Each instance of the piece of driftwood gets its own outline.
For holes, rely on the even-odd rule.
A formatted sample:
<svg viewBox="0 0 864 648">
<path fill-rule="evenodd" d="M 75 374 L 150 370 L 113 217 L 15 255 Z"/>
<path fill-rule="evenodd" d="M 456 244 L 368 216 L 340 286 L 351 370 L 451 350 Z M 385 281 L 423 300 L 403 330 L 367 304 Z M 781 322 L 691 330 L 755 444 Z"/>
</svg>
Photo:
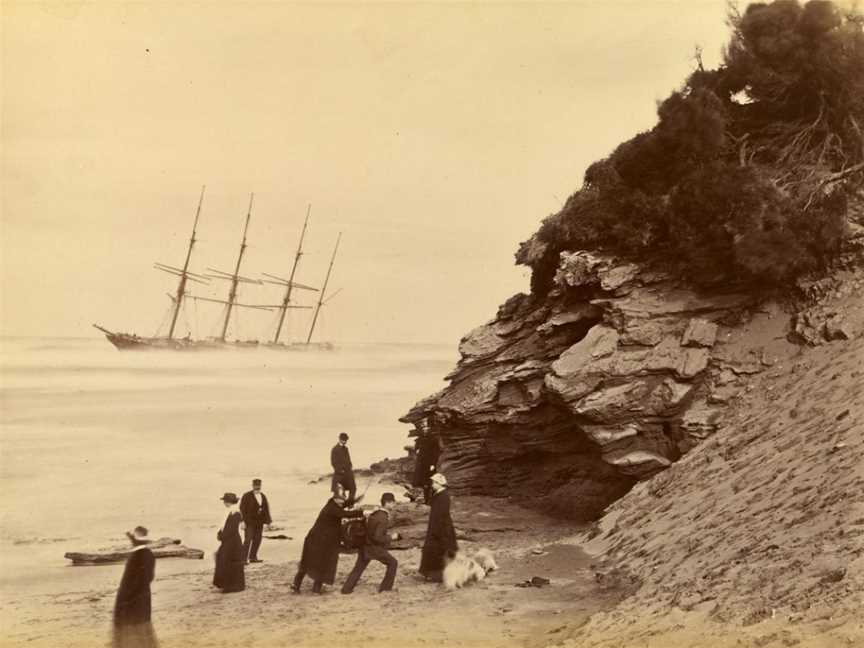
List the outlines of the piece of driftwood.
<svg viewBox="0 0 864 648">
<path fill-rule="evenodd" d="M 64 557 L 72 561 L 73 565 L 93 565 L 120 562 L 126 561 L 132 551 L 132 547 L 126 546 L 99 550 L 92 552 L 66 552 Z M 148 544 L 148 548 L 153 552 L 155 558 L 179 557 L 193 559 L 203 559 L 204 551 L 187 547 L 181 543 L 180 539 L 169 538 L 165 537 L 154 541 Z"/>
</svg>

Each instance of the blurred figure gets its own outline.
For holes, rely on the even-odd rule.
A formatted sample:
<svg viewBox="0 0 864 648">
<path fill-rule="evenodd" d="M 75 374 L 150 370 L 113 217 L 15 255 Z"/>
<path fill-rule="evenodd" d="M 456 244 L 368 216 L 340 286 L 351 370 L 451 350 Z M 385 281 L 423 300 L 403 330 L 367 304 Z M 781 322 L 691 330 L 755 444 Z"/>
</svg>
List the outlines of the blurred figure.
<svg viewBox="0 0 864 648">
<path fill-rule="evenodd" d="M 424 502 L 428 505 L 431 499 L 432 493 L 430 478 L 437 470 L 442 447 L 440 435 L 431 433 L 428 421 L 422 421 L 418 426 L 418 435 L 415 441 L 415 469 L 411 486 L 423 488 Z"/>
<path fill-rule="evenodd" d="M 245 583 L 243 545 L 240 534 L 240 530 L 242 526 L 242 515 L 237 507 L 238 499 L 235 493 L 226 492 L 221 499 L 228 510 L 228 514 L 222 528 L 217 534 L 220 545 L 215 554 L 216 563 L 213 584 L 224 593 L 238 592 L 245 590 Z"/>
<path fill-rule="evenodd" d="M 338 565 L 342 519 L 362 517 L 364 512 L 357 510 L 346 510 L 346 498 L 341 488 L 337 487 L 336 491 L 321 510 L 312 528 L 305 539 L 298 571 L 291 587 L 294 593 L 299 593 L 304 578 L 308 574 L 313 580 L 313 593 L 322 594 L 322 584 L 333 585 Z"/>
<path fill-rule="evenodd" d="M 263 561 L 258 558 L 258 551 L 262 541 L 264 526 L 272 523 L 267 497 L 261 491 L 262 480 L 257 478 L 252 480 L 252 490 L 244 494 L 240 503 L 240 510 L 245 527 L 244 534 L 243 553 L 244 563 L 259 563 Z"/>
<path fill-rule="evenodd" d="M 148 529 L 138 526 L 131 532 L 126 533 L 133 547 L 133 551 L 127 560 L 115 600 L 112 644 L 114 648 L 155 648 L 158 644 L 151 622 L 151 596 L 150 583 L 154 580 L 155 566 L 155 556 L 149 548 Z"/>
</svg>

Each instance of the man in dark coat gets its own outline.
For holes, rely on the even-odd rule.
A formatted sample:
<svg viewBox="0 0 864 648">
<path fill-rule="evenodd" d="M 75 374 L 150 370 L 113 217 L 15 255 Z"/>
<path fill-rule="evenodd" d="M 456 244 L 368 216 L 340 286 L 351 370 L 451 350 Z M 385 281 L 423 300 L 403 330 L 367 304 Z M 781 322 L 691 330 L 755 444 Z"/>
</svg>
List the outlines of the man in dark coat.
<svg viewBox="0 0 864 648">
<path fill-rule="evenodd" d="M 412 486 L 423 488 L 425 503 L 429 504 L 431 497 L 431 485 L 430 478 L 437 470 L 442 447 L 440 436 L 430 432 L 427 424 L 423 424 L 419 429 L 418 435 L 415 441 L 415 469 L 412 481 Z"/>
<path fill-rule="evenodd" d="M 264 524 L 269 526 L 272 522 L 267 498 L 261 491 L 261 478 L 252 480 L 252 490 L 242 496 L 240 504 L 240 510 L 245 528 L 244 532 L 243 557 L 245 562 L 257 563 L 264 562 L 258 558 L 258 550 L 262 541 Z"/>
<path fill-rule="evenodd" d="M 237 592 L 245 590 L 245 583 L 243 545 L 240 535 L 240 530 L 242 523 L 242 516 L 237 505 L 239 501 L 235 493 L 224 493 L 221 499 L 228 510 L 228 513 L 222 528 L 217 534 L 220 545 L 215 554 L 216 563 L 213 584 L 225 593 Z"/>
<path fill-rule="evenodd" d="M 392 591 L 398 567 L 398 562 L 388 551 L 391 539 L 398 539 L 398 534 L 388 532 L 390 512 L 395 506 L 396 502 L 395 496 L 388 492 L 382 495 L 381 502 L 381 507 L 370 514 L 366 521 L 366 536 L 364 544 L 359 549 L 356 563 L 345 582 L 341 590 L 342 594 L 351 594 L 363 573 L 371 560 L 377 560 L 386 566 L 385 576 L 378 589 L 379 592 Z"/>
<path fill-rule="evenodd" d="M 430 505 L 431 508 L 425 542 L 422 550 L 421 563 L 419 571 L 427 580 L 441 582 L 445 565 L 445 556 L 454 556 L 458 548 L 455 531 L 450 513 L 450 498 L 445 477 L 439 473 L 435 473 L 431 478 L 433 492 Z"/>
<path fill-rule="evenodd" d="M 331 492 L 336 493 L 339 485 L 347 492 L 347 506 L 351 506 L 355 502 L 356 486 L 350 454 L 347 445 L 349 437 L 345 432 L 339 434 L 338 443 L 331 449 L 331 465 L 334 471 L 331 483 Z"/>
<path fill-rule="evenodd" d="M 134 548 L 126 563 L 115 601 L 112 644 L 114 648 L 154 648 L 158 645 L 151 621 L 151 596 L 150 585 L 154 578 L 155 564 L 155 556 L 148 547 L 147 529 L 139 526 L 127 534 Z"/>
<path fill-rule="evenodd" d="M 305 538 L 300 563 L 291 588 L 295 593 L 299 593 L 302 582 L 307 574 L 313 579 L 313 592 L 318 594 L 322 593 L 322 583 L 333 585 L 338 565 L 342 519 L 362 517 L 364 513 L 360 510 L 347 510 L 345 497 L 340 488 L 327 502 L 320 512 L 312 528 Z"/>
</svg>

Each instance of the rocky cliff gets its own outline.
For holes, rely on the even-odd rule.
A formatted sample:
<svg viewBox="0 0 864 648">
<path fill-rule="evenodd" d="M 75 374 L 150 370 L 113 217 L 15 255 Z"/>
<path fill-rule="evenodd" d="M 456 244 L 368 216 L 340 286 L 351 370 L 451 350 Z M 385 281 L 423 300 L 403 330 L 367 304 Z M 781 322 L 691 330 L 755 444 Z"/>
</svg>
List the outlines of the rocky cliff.
<svg viewBox="0 0 864 648">
<path fill-rule="evenodd" d="M 864 580 L 864 446 L 864 337 L 814 347 L 803 346 L 792 358 L 760 372 L 723 413 L 723 427 L 669 469 L 640 484 L 613 505 L 580 544 L 598 557 L 593 569 L 599 590 L 623 588 L 631 595 L 611 611 L 595 615 L 587 626 L 575 627 L 567 640 L 549 642 L 558 648 L 677 647 L 683 648 L 759 646 L 763 648 L 864 646 L 864 620 L 861 615 Z M 864 296 L 858 276 L 858 289 L 830 299 L 833 312 L 860 309 Z"/>
<path fill-rule="evenodd" d="M 470 332 L 460 342 L 461 361 L 448 377 L 449 387 L 417 403 L 401 420 L 416 426 L 426 425 L 445 442 L 441 468 L 456 491 L 515 497 L 554 513 L 582 519 L 593 518 L 637 483 L 664 470 L 722 426 L 727 405 L 746 389 L 752 376 L 791 359 L 803 344 L 816 345 L 832 340 L 853 338 L 864 330 L 864 307 L 848 296 L 862 289 L 862 279 L 851 270 L 864 240 L 861 229 L 856 224 L 846 260 L 830 278 L 799 282 L 798 290 L 781 298 L 744 285 L 724 290 L 702 291 L 648 263 L 636 263 L 589 251 L 562 252 L 551 292 L 543 296 L 518 294 L 501 306 L 494 320 Z"/>
</svg>

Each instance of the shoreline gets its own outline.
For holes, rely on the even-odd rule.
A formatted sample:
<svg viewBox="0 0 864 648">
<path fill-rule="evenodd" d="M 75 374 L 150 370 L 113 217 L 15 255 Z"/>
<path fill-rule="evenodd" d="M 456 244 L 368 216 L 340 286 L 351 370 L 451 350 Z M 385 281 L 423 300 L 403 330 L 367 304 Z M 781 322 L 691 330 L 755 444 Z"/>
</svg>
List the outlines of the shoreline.
<svg viewBox="0 0 864 648">
<path fill-rule="evenodd" d="M 338 590 L 354 563 L 354 554 L 341 554 L 336 582 L 320 596 L 313 595 L 308 581 L 301 595 L 292 595 L 288 584 L 295 573 L 299 554 L 288 560 L 270 560 L 279 541 L 265 540 L 260 553 L 266 562 L 246 567 L 247 590 L 225 595 L 211 587 L 213 563 L 209 550 L 204 560 L 159 559 L 153 586 L 153 624 L 161 646 L 232 646 L 239 641 L 254 646 L 332 646 L 348 642 L 353 646 L 538 646 L 565 639 L 595 612 L 613 607 L 621 593 L 598 587 L 591 569 L 593 558 L 572 540 L 587 527 L 534 512 L 502 499 L 454 495 L 453 516 L 461 549 L 471 553 L 484 546 L 494 552 L 500 568 L 483 581 L 451 593 L 417 575 L 428 509 L 424 504 L 399 503 L 391 526 L 404 536 L 392 553 L 399 562 L 395 593 L 377 594 L 377 586 L 383 576 L 383 565 L 372 562 L 352 596 L 341 595 Z M 2 646 L 56 646 L 60 637 L 67 648 L 102 645 L 109 642 L 116 583 L 113 587 L 58 593 L 40 599 L 33 610 L 22 602 L 10 611 L 15 621 L 4 623 Z M 544 588 L 517 586 L 535 575 L 551 579 Z M 386 486 L 399 487 L 388 480 Z"/>
</svg>

